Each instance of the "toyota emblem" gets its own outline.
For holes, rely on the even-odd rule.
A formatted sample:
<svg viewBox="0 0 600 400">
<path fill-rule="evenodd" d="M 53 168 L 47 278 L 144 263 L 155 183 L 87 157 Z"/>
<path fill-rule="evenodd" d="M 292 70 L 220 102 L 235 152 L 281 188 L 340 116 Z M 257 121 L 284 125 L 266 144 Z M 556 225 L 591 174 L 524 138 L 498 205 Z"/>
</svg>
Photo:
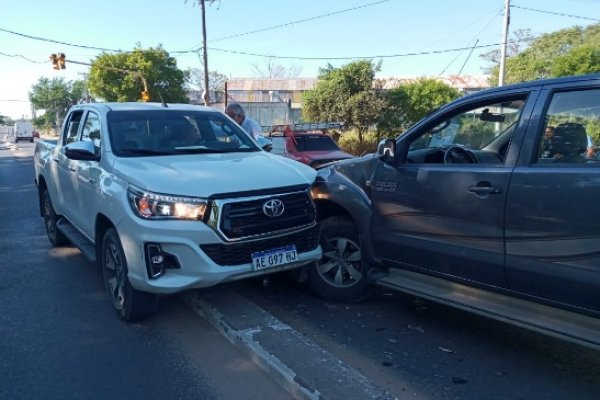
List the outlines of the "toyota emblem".
<svg viewBox="0 0 600 400">
<path fill-rule="evenodd" d="M 284 204 L 281 200 L 277 199 L 273 199 L 266 201 L 263 205 L 262 209 L 264 214 L 269 217 L 278 217 L 282 215 L 284 211 Z"/>
</svg>

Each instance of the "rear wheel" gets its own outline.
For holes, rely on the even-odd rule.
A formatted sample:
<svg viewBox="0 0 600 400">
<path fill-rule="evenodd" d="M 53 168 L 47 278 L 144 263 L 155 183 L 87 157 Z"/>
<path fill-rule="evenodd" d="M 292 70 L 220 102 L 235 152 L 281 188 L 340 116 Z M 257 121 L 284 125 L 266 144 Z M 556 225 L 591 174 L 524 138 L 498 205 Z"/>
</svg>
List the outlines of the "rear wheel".
<svg viewBox="0 0 600 400">
<path fill-rule="evenodd" d="M 125 255 L 118 234 L 114 228 L 109 228 L 103 237 L 101 258 L 103 275 L 106 289 L 112 300 L 113 306 L 118 313 L 120 318 L 125 321 L 133 321 L 149 315 L 155 312 L 158 304 L 158 296 L 153 294 L 139 291 L 133 288 L 130 283 L 127 276 L 128 270 Z"/>
<path fill-rule="evenodd" d="M 359 237 L 356 226 L 350 219 L 343 217 L 332 217 L 321 221 L 321 239 L 320 243 L 323 251 L 323 257 L 317 262 L 315 266 L 308 269 L 308 283 L 312 290 L 325 299 L 342 302 L 357 302 L 366 299 L 370 292 L 370 286 L 367 279 L 367 264 L 362 261 Z"/>
<path fill-rule="evenodd" d="M 57 228 L 57 224 L 59 217 L 56 213 L 53 206 L 47 189 L 44 189 L 42 196 L 43 211 L 45 227 L 48 239 L 55 246 L 63 246 L 67 244 L 68 240 Z"/>
</svg>

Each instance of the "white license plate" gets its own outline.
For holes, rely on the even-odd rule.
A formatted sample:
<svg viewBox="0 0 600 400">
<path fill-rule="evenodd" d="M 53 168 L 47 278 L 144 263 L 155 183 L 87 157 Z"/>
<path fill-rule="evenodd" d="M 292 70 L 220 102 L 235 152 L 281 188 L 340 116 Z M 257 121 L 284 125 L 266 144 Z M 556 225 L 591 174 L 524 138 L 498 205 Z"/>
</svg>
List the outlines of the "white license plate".
<svg viewBox="0 0 600 400">
<path fill-rule="evenodd" d="M 295 245 L 288 245 L 288 246 L 257 252 L 251 253 L 252 262 L 254 271 L 257 271 L 267 269 L 297 261 L 298 257 Z"/>
</svg>

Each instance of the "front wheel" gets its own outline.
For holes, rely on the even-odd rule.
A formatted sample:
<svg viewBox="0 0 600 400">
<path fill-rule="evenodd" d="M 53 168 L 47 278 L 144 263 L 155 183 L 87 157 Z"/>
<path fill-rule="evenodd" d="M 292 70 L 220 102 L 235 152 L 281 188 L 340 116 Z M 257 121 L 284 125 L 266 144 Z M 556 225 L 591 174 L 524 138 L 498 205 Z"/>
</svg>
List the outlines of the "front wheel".
<svg viewBox="0 0 600 400">
<path fill-rule="evenodd" d="M 332 217 L 321 221 L 321 238 L 320 242 L 323 252 L 322 258 L 317 262 L 315 266 L 308 269 L 308 283 L 312 290 L 325 299 L 341 302 L 357 302 L 366 299 L 370 292 L 370 286 L 367 278 L 367 264 L 362 260 L 359 236 L 356 226 L 350 219 L 343 217 Z"/>
<path fill-rule="evenodd" d="M 114 228 L 109 228 L 103 237 L 102 244 L 101 264 L 106 289 L 112 300 L 113 306 L 118 313 L 120 318 L 125 321 L 132 321 L 140 319 L 155 312 L 158 304 L 158 296 L 153 294 L 139 291 L 133 288 L 130 283 L 127 276 L 128 270 L 125 256 L 119 236 Z"/>
</svg>

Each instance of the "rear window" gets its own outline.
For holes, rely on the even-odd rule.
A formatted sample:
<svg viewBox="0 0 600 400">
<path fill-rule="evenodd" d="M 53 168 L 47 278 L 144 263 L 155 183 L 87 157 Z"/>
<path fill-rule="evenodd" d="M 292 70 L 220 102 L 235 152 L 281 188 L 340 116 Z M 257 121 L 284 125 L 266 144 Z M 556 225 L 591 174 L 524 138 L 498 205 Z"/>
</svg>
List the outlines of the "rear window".
<svg viewBox="0 0 600 400">
<path fill-rule="evenodd" d="M 297 145 L 298 151 L 335 151 L 339 150 L 339 148 L 332 138 L 326 135 L 297 135 L 293 138 L 295 138 Z"/>
</svg>

